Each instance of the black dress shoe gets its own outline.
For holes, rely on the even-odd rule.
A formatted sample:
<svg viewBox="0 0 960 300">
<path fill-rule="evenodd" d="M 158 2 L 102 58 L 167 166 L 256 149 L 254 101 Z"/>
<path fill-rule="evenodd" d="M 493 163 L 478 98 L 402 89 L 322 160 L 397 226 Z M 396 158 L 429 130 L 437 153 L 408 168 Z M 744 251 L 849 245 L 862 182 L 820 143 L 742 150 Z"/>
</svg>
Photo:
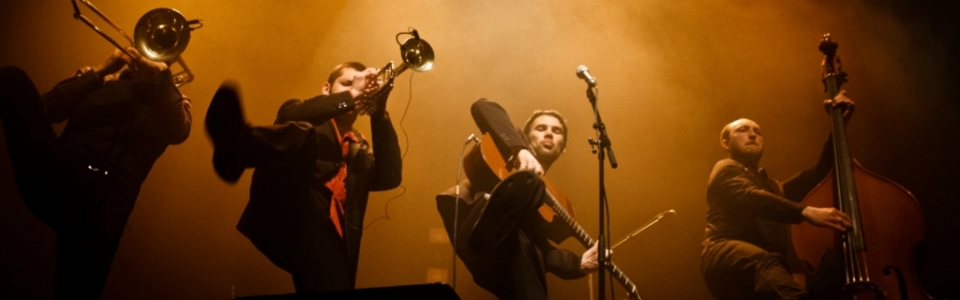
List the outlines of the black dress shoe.
<svg viewBox="0 0 960 300">
<path fill-rule="evenodd" d="M 205 122 L 206 129 L 214 145 L 213 165 L 216 172 L 223 180 L 232 183 L 236 182 L 242 174 L 245 167 L 242 161 L 245 152 L 251 135 L 251 129 L 244 118 L 237 89 L 232 83 L 224 82 L 217 91 L 212 99 L 206 115 Z"/>
<path fill-rule="evenodd" d="M 472 251 L 482 254 L 487 252 L 501 242 L 515 230 L 519 221 L 523 218 L 527 217 L 543 204 L 544 182 L 533 172 L 525 171 L 512 174 L 499 183 L 493 190 L 480 218 L 475 225 L 468 241 L 468 245 Z"/>
</svg>

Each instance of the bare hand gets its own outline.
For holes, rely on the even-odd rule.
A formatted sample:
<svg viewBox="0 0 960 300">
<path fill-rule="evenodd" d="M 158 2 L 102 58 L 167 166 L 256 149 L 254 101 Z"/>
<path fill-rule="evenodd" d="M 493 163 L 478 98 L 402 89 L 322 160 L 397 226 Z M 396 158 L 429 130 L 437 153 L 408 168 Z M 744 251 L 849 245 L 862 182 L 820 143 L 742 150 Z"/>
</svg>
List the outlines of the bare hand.
<svg viewBox="0 0 960 300">
<path fill-rule="evenodd" d="M 114 51 L 108 56 L 104 62 L 97 66 L 93 67 L 93 71 L 100 77 L 105 79 L 105 81 L 109 81 L 107 76 L 118 72 L 126 65 L 130 64 L 133 59 L 119 49 L 114 49 Z"/>
<path fill-rule="evenodd" d="M 530 151 L 526 149 L 521 149 L 517 154 L 515 158 L 515 162 L 517 166 L 517 171 L 531 171 L 538 175 L 543 175 L 543 169 L 541 165 L 537 159 Z"/>
<path fill-rule="evenodd" d="M 142 82 L 152 82 L 156 74 L 168 69 L 167 63 L 153 61 L 146 58 L 141 55 L 132 47 L 128 47 L 126 52 L 132 53 L 138 56 L 136 60 L 129 64 L 130 69 L 136 80 Z"/>
<path fill-rule="evenodd" d="M 367 114 L 371 113 L 377 109 L 377 105 L 372 96 L 376 94 L 381 89 L 381 84 L 378 80 L 377 71 L 375 68 L 367 68 L 366 70 L 354 76 L 350 91 L 351 97 L 356 100 L 357 106 L 357 110 L 362 114 Z"/>
<path fill-rule="evenodd" d="M 855 103 L 849 98 L 845 94 L 846 90 L 842 90 L 832 99 L 827 99 L 823 102 L 825 110 L 829 113 L 832 108 L 838 107 L 843 109 L 843 117 L 845 122 L 849 121 L 855 109 Z"/>
<path fill-rule="evenodd" d="M 593 247 L 592 247 L 581 256 L 581 263 L 580 267 L 581 271 L 585 274 L 595 272 L 599 269 L 598 256 L 598 243 L 594 243 Z M 606 261 L 610 261 L 613 251 L 611 250 L 607 250 L 606 255 Z"/>
<path fill-rule="evenodd" d="M 804 219 L 813 225 L 820 227 L 831 228 L 842 232 L 853 226 L 849 217 L 843 212 L 832 207 L 825 208 L 811 207 L 808 206 L 801 212 Z"/>
<path fill-rule="evenodd" d="M 349 92 L 354 99 L 371 95 L 380 89 L 380 84 L 377 78 L 377 70 L 374 68 L 367 68 L 367 69 L 354 76 Z"/>
</svg>

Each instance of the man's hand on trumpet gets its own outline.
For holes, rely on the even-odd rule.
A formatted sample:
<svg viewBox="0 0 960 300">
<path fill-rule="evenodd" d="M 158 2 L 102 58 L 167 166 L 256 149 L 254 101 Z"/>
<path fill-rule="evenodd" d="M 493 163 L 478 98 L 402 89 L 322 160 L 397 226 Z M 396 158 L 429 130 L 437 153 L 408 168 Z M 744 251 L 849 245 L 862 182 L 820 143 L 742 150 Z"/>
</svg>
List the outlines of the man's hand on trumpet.
<svg viewBox="0 0 960 300">
<path fill-rule="evenodd" d="M 354 76 L 350 91 L 351 95 L 357 102 L 356 110 L 361 114 L 369 114 L 377 110 L 377 101 L 373 98 L 383 85 L 378 79 L 378 73 L 376 68 L 367 68 L 366 70 Z"/>
</svg>

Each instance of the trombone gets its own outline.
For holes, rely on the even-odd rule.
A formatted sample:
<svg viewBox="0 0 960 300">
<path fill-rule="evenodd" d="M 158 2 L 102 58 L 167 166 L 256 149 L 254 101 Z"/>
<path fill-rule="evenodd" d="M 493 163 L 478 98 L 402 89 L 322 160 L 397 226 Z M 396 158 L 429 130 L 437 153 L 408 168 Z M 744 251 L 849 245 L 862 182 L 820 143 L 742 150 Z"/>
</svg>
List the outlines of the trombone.
<svg viewBox="0 0 960 300">
<path fill-rule="evenodd" d="M 372 112 L 377 110 L 377 105 L 375 100 L 388 95 L 394 86 L 394 79 L 408 69 L 420 72 L 428 71 L 432 68 L 434 60 L 434 53 L 432 48 L 425 40 L 421 39 L 416 29 L 410 27 L 408 32 L 402 32 L 397 34 L 395 38 L 400 47 L 401 57 L 403 61 L 399 66 L 395 66 L 393 61 L 388 62 L 385 66 L 378 71 L 377 79 L 381 84 L 381 89 L 364 101 L 368 109 L 361 112 L 361 114 Z M 399 37 L 406 34 L 413 36 L 402 42 L 399 41 Z"/>
<path fill-rule="evenodd" d="M 173 75 L 173 83 L 178 87 L 193 81 L 194 76 L 180 55 L 185 50 L 190 38 L 190 32 L 203 26 L 201 19 L 187 20 L 178 10 L 167 8 L 156 8 L 143 15 L 139 20 L 134 30 L 134 37 L 132 38 L 107 17 L 88 0 L 72 0 L 74 11 L 74 18 L 82 21 L 120 50 L 131 58 L 135 57 L 113 39 L 102 31 L 85 16 L 81 13 L 77 1 L 81 2 L 108 24 L 120 33 L 125 38 L 144 56 L 148 59 L 159 62 L 164 62 L 168 64 L 179 63 L 183 70 Z"/>
</svg>

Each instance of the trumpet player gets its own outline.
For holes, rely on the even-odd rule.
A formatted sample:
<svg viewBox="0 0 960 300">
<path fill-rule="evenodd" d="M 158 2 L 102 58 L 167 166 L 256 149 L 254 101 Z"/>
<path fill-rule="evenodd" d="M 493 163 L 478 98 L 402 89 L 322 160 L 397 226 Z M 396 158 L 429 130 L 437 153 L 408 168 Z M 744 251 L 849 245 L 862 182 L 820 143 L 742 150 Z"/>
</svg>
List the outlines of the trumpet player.
<svg viewBox="0 0 960 300">
<path fill-rule="evenodd" d="M 369 192 L 392 189 L 400 185 L 402 166 L 397 136 L 385 108 L 389 87 L 382 90 L 376 70 L 355 62 L 348 62 L 335 67 L 322 87 L 322 94 L 306 100 L 293 99 L 281 104 L 274 126 L 251 126 L 244 120 L 238 88 L 233 83 L 225 83 L 215 94 L 206 117 L 206 128 L 214 145 L 213 166 L 220 178 L 229 183 L 237 182 L 246 168 L 254 168 L 249 201 L 236 227 L 273 263 L 291 274 L 297 293 L 354 289 L 365 212 Z M 369 113 L 372 135 L 372 145 L 353 125 L 361 112 Z"/>
<path fill-rule="evenodd" d="M 181 143 L 187 139 L 191 126 L 190 99 L 183 96 L 172 82 L 171 73 L 165 63 L 148 60 L 131 46 L 124 51 L 116 49 L 99 65 L 80 68 L 75 74 L 59 83 L 47 93 L 40 95 L 25 72 L 15 67 L 0 68 L 0 119 L 3 123 L 15 180 L 22 199 L 33 214 L 53 229 L 56 234 L 56 259 L 54 293 L 55 299 L 99 299 L 127 220 L 134 207 L 140 188 L 155 162 L 164 152 L 167 146 Z M 59 137 L 50 125 L 69 121 Z"/>
</svg>

